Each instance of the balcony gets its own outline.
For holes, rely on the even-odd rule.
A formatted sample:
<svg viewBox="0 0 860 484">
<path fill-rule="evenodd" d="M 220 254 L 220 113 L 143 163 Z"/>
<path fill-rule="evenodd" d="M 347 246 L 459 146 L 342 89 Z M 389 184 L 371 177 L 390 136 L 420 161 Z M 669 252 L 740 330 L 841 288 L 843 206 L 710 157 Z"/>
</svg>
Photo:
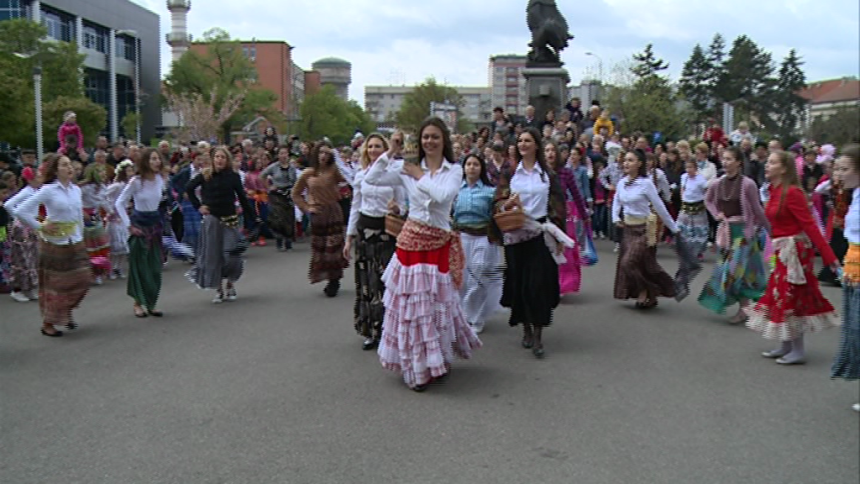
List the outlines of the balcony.
<svg viewBox="0 0 860 484">
<path fill-rule="evenodd" d="M 191 41 L 191 36 L 185 32 L 185 34 L 176 32 L 168 32 L 165 36 L 166 41 L 170 46 L 179 45 L 188 45 Z"/>
<path fill-rule="evenodd" d="M 166 2 L 168 10 L 181 9 L 190 10 L 191 6 L 191 0 L 168 0 Z"/>
</svg>

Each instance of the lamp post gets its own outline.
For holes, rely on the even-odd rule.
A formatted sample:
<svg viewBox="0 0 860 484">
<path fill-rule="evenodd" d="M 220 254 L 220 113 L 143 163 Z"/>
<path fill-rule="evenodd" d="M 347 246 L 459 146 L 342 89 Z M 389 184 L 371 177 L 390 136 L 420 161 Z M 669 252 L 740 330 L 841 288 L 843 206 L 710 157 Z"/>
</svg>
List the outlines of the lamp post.
<svg viewBox="0 0 860 484">
<path fill-rule="evenodd" d="M 598 62 L 598 79 L 601 83 L 602 85 L 603 79 L 603 65 L 601 57 L 596 54 L 592 52 L 586 52 L 585 55 L 590 56 L 597 58 Z"/>
<path fill-rule="evenodd" d="M 130 36 L 134 38 L 135 44 L 134 77 L 135 103 L 136 121 L 135 134 L 136 142 L 140 145 L 141 139 L 140 89 L 140 67 L 141 63 L 140 56 L 140 39 L 136 30 L 119 30 L 116 34 Z"/>
<path fill-rule="evenodd" d="M 33 78 L 35 95 L 35 113 L 37 153 L 37 163 L 40 162 L 44 155 L 43 123 L 41 86 L 42 78 L 42 70 L 41 65 L 38 61 L 33 68 Z M 33 57 L 36 53 L 24 54 L 15 52 L 15 56 L 22 59 L 28 59 Z"/>
</svg>

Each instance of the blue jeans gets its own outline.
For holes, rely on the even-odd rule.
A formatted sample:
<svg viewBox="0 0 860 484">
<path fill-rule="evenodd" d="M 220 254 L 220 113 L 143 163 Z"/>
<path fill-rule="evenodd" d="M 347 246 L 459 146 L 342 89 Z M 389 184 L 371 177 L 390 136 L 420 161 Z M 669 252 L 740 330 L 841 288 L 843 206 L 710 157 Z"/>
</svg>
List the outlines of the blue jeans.
<svg viewBox="0 0 860 484">
<path fill-rule="evenodd" d="M 595 234 L 607 234 L 608 230 L 607 210 L 607 206 L 604 202 L 603 204 L 594 204 L 593 208 L 592 223 L 593 229 Z"/>
</svg>

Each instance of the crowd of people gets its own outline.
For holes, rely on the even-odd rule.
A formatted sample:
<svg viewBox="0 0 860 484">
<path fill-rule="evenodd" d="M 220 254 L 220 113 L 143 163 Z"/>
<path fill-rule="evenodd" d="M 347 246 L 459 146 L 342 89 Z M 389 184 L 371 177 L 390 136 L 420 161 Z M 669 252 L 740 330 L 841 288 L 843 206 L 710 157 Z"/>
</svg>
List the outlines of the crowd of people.
<svg viewBox="0 0 860 484">
<path fill-rule="evenodd" d="M 72 112 L 59 129 L 60 149 L 37 164 L 31 155 L 20 171 L 2 176 L 3 269 L 1 278 L 15 301 L 39 300 L 43 336 L 58 337 L 78 327 L 72 314 L 91 286 L 107 279 L 125 279 L 135 317 L 164 317 L 158 306 L 162 268 L 170 254 L 194 265 L 186 275 L 196 286 L 215 291 L 214 303 L 237 300 L 245 250 L 275 238 L 277 251 L 289 251 L 297 239 L 310 237 L 309 283 L 325 282 L 324 294 L 336 298 L 345 271 L 352 262 L 356 290 L 352 322 L 365 350 L 377 350 L 382 366 L 401 374 L 408 387 L 419 392 L 448 376 L 455 357 L 467 358 L 482 345 L 478 336 L 489 319 L 502 308 L 509 309 L 509 325 L 522 327 L 521 345 L 540 359 L 545 356 L 544 336 L 562 296 L 580 291 L 583 266 L 598 263 L 592 239 L 608 237 L 616 243 L 617 259 L 613 296 L 621 300 L 633 299 L 640 310 L 655 308 L 660 297 L 684 300 L 710 246 L 720 253 L 697 302 L 720 315 L 737 305 L 729 323 L 745 325 L 780 345 L 762 354 L 784 366 L 805 363 L 804 335 L 840 325 L 838 314 L 819 289 L 819 280 L 844 286 L 842 342 L 832 369 L 832 378 L 860 379 L 860 150 L 853 144 L 837 155 L 832 146 L 797 145 L 784 150 L 777 140 L 759 143 L 743 123 L 728 136 L 714 123 L 699 143 L 650 141 L 643 134 L 622 132 L 608 112 L 594 105 L 585 116 L 574 99 L 558 114 L 550 110 L 543 122 L 535 121 L 533 107 L 515 122 L 498 107 L 492 126 L 468 135 L 452 134 L 440 118 L 428 118 L 415 134 L 418 153 L 406 153 L 404 133 L 356 135 L 349 146 L 337 148 L 326 139 L 305 144 L 292 137 L 282 144 L 271 127 L 258 145 L 249 139 L 231 148 L 202 142 L 173 151 L 166 140 L 154 148 L 115 144 L 109 150 L 103 137 L 91 153 L 82 148 Z M 661 244 L 673 244 L 679 260 L 677 273 L 667 275 L 655 257 Z M 824 260 L 824 271 L 814 272 L 816 254 Z"/>
</svg>

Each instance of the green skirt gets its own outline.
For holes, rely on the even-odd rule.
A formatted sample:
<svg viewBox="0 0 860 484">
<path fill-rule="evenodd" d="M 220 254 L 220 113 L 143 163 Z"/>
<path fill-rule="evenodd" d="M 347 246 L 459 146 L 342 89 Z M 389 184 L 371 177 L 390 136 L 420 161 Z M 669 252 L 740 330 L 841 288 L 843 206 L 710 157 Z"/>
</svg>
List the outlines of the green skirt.
<svg viewBox="0 0 860 484">
<path fill-rule="evenodd" d="M 731 248 L 723 252 L 721 262 L 717 264 L 711 277 L 703 289 L 698 299 L 701 305 L 719 314 L 724 314 L 727 308 L 743 300 L 757 301 L 763 294 L 767 285 L 767 275 L 762 254 L 764 246 L 764 241 L 762 237 L 756 237 L 752 240 L 747 240 L 744 233 L 746 226 L 742 223 L 730 223 Z"/>
<path fill-rule="evenodd" d="M 162 254 L 162 222 L 159 212 L 135 212 L 132 217 L 132 225 L 141 231 L 143 235 L 137 236 L 133 235 L 128 238 L 129 254 L 128 258 L 129 268 L 127 294 L 134 299 L 136 303 L 148 310 L 155 310 L 161 288 L 163 263 Z"/>
</svg>

